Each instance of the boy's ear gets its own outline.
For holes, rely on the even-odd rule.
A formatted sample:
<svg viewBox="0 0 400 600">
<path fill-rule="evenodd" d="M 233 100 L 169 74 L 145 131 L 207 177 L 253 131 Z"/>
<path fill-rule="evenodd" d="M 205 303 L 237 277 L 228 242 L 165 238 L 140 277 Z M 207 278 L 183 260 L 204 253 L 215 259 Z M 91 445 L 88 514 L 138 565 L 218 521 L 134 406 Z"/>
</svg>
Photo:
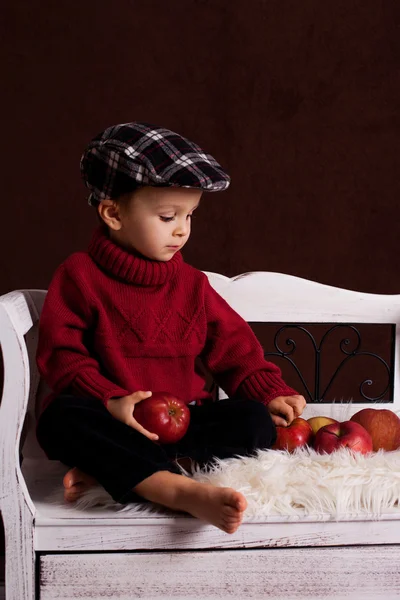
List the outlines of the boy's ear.
<svg viewBox="0 0 400 600">
<path fill-rule="evenodd" d="M 105 223 L 107 226 L 116 231 L 121 229 L 121 220 L 119 210 L 118 203 L 111 199 L 107 199 L 100 202 L 97 209 L 100 217 Z"/>
</svg>

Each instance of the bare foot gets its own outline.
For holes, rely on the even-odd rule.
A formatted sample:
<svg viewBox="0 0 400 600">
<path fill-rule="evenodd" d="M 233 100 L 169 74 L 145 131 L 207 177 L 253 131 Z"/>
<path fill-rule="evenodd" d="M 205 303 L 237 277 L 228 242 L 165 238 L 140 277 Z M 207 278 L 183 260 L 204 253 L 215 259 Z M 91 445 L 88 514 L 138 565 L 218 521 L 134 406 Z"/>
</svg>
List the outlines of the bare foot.
<svg viewBox="0 0 400 600">
<path fill-rule="evenodd" d="M 89 488 L 97 484 L 97 481 L 92 477 L 83 472 L 75 466 L 67 472 L 63 479 L 64 491 L 64 499 L 68 502 L 74 502 L 80 498 Z"/>
<path fill-rule="evenodd" d="M 196 517 L 213 525 L 230 534 L 234 533 L 238 528 L 242 521 L 244 512 L 247 507 L 247 501 L 243 495 L 231 488 L 222 488 L 207 484 L 194 482 L 195 485 L 186 489 L 178 501 L 180 508 Z"/>
<path fill-rule="evenodd" d="M 209 484 L 197 482 L 190 478 L 166 471 L 158 471 L 138 484 L 134 489 L 136 493 L 149 500 L 165 506 L 174 510 L 183 511 L 211 524 L 228 533 L 235 533 L 243 519 L 243 514 L 247 506 L 247 501 L 243 495 L 231 488 L 219 487 Z"/>
<path fill-rule="evenodd" d="M 152 501 L 173 509 L 186 512 L 231 534 L 235 532 L 241 524 L 244 512 L 247 506 L 247 501 L 241 493 L 226 487 L 221 488 L 208 484 L 196 482 L 190 478 L 168 472 L 158 472 L 143 481 L 134 488 L 138 494 Z M 80 497 L 91 487 L 98 483 L 95 479 L 75 467 L 68 471 L 63 480 L 65 501 L 74 502 Z"/>
</svg>

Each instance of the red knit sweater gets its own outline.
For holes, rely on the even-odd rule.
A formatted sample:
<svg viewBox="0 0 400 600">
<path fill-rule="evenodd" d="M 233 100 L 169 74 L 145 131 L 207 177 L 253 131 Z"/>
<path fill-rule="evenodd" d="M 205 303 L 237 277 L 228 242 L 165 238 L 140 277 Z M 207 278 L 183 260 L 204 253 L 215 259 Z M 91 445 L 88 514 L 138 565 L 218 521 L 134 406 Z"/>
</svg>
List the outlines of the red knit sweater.
<svg viewBox="0 0 400 600">
<path fill-rule="evenodd" d="M 45 400 L 42 409 L 58 394 L 67 390 L 75 394 L 97 398 L 106 405 L 109 398 L 128 395 L 138 390 L 167 391 L 188 403 L 192 401 L 199 403 L 209 395 L 204 389 L 205 380 L 194 362 L 198 356 L 210 371 L 219 386 L 231 397 L 254 398 L 266 404 L 277 396 L 298 394 L 283 382 L 279 368 L 264 359 L 262 348 L 250 327 L 210 285 L 205 274 L 185 263 L 178 251 L 169 262 L 154 261 L 126 251 L 111 241 L 103 229 L 99 227 L 92 239 L 88 251 L 73 254 L 58 268 L 50 285 L 41 316 L 37 360 L 40 373 L 54 393 Z"/>
</svg>

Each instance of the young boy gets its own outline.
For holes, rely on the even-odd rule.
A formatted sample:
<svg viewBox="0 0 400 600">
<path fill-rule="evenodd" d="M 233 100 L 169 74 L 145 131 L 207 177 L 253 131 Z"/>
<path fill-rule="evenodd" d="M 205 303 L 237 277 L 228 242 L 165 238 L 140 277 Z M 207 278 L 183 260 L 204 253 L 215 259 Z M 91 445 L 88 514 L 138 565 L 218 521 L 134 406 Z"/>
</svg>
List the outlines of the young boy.
<svg viewBox="0 0 400 600">
<path fill-rule="evenodd" d="M 89 203 L 96 208 L 102 225 L 95 231 L 87 252 L 74 253 L 57 269 L 48 291 L 41 316 L 37 360 L 40 373 L 53 391 L 43 404 L 36 435 L 47 455 L 72 467 L 64 479 L 65 499 L 73 502 L 94 480 L 98 480 L 116 501 L 150 500 L 175 510 L 185 511 L 231 534 L 240 526 L 247 503 L 244 496 L 232 489 L 198 483 L 183 474 L 177 463 L 190 459 L 206 465 L 211 459 L 253 454 L 256 450 L 270 448 L 276 437 L 275 425 L 287 425 L 304 411 L 305 399 L 283 382 L 279 368 L 264 359 L 263 350 L 248 324 L 214 291 L 204 274 L 184 262 L 180 251 L 189 239 L 192 215 L 199 205 L 202 192 L 225 190 L 231 180 L 216 160 L 190 141 L 169 130 L 142 123 L 129 123 L 108 128 L 88 144 L 81 161 L 82 176 L 90 192 Z M 188 431 L 179 443 L 171 445 L 157 444 L 157 436 L 135 421 L 135 405 L 156 391 L 166 391 L 190 403 L 191 419 Z M 196 361 L 198 356 L 230 399 L 212 403 L 203 401 L 211 397 L 204 389 L 204 379 Z"/>
</svg>

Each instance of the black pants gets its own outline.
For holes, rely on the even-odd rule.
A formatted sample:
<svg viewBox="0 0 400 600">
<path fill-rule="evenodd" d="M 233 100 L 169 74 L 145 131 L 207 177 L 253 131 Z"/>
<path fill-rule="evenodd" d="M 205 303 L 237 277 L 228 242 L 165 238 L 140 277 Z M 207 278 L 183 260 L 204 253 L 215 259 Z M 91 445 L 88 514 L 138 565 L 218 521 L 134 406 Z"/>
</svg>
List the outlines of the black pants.
<svg viewBox="0 0 400 600">
<path fill-rule="evenodd" d="M 239 455 L 250 455 L 261 449 L 271 448 L 276 438 L 276 429 L 269 413 L 265 406 L 253 400 L 225 400 L 200 406 L 190 406 L 191 418 L 188 430 L 184 437 L 176 444 L 163 445 L 153 442 L 129 426 L 115 419 L 99 400 L 63 394 L 53 400 L 40 417 L 37 429 L 38 441 L 50 459 L 60 461 L 69 466 L 75 466 L 95 478 L 117 502 L 138 501 L 138 497 L 131 491 L 135 486 L 155 472 L 165 470 L 175 473 L 182 473 L 173 460 L 182 457 L 189 457 L 203 465 L 217 458 L 223 459 Z"/>
</svg>

